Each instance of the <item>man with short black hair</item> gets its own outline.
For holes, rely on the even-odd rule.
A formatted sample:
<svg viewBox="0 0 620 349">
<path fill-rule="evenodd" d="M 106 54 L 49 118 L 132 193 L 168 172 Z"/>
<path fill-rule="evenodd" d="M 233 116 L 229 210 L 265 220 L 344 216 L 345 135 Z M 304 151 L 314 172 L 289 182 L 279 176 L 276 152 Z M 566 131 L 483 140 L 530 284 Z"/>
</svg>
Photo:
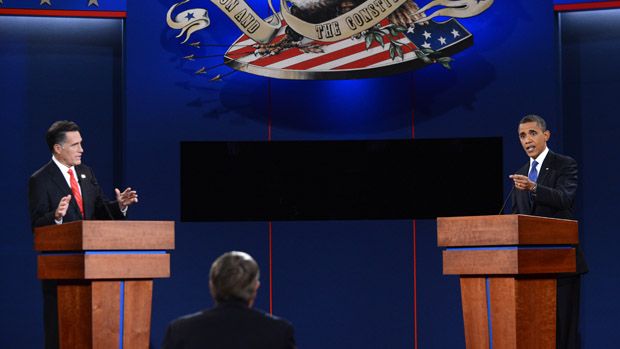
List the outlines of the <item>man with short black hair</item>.
<svg viewBox="0 0 620 349">
<path fill-rule="evenodd" d="M 290 349 L 296 348 L 294 336 L 294 330 L 291 324 L 286 321 L 259 311 L 252 309 L 260 285 L 259 278 L 259 266 L 248 253 L 233 251 L 224 254 L 215 260 L 211 267 L 209 281 L 209 287 L 216 306 L 210 309 L 178 318 L 170 324 L 167 330 L 162 349 L 200 349 L 204 348 L 215 349 Z"/>
<path fill-rule="evenodd" d="M 577 187 L 578 171 L 576 161 L 570 157 L 550 151 L 546 144 L 551 134 L 544 119 L 537 115 L 527 115 L 521 119 L 518 128 L 519 139 L 523 148 L 530 159 L 517 173 L 510 176 L 516 189 L 512 198 L 512 213 L 567 219 L 574 219 L 574 210 Z M 561 349 L 575 349 L 580 348 L 579 321 L 580 275 L 588 270 L 581 248 L 577 246 L 576 272 L 560 276 L 557 280 L 556 348 Z"/>
<path fill-rule="evenodd" d="M 116 201 L 109 201 L 105 198 L 93 172 L 88 166 L 82 164 L 82 155 L 84 151 L 79 127 L 75 122 L 63 120 L 53 123 L 48 130 L 45 138 L 52 155 L 52 160 L 34 173 L 29 180 L 29 204 L 32 228 L 36 227 L 86 219 L 108 220 L 113 219 L 123 219 L 128 206 L 138 201 L 137 192 L 128 188 L 122 192 L 115 188 Z"/>
<path fill-rule="evenodd" d="M 99 220 L 124 219 L 128 207 L 139 200 L 136 191 L 128 188 L 122 192 L 115 188 L 116 201 L 109 201 L 105 198 L 93 172 L 90 168 L 82 163 L 82 155 L 84 151 L 79 127 L 75 122 L 63 120 L 54 122 L 47 131 L 45 138 L 52 155 L 52 159 L 30 177 L 28 185 L 29 208 L 32 228 L 81 220 Z M 42 282 L 44 297 L 44 307 L 45 345 L 48 349 L 58 347 L 58 330 L 56 284 L 53 280 Z"/>
</svg>

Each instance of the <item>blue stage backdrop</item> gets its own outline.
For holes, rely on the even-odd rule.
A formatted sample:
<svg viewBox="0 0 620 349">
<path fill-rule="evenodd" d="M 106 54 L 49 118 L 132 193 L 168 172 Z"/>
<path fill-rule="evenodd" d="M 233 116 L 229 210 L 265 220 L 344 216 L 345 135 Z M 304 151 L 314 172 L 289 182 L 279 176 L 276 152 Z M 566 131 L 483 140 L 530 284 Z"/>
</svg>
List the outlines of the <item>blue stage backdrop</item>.
<svg viewBox="0 0 620 349">
<path fill-rule="evenodd" d="M 620 191 L 615 182 L 619 164 L 617 150 L 619 145 L 620 123 L 616 90 L 620 90 L 620 71 L 609 57 L 617 57 L 620 53 L 620 9 L 565 13 L 560 16 L 562 79 L 562 107 L 566 132 L 563 136 L 566 152 L 575 155 L 581 164 L 579 207 L 580 232 L 590 271 L 583 279 L 582 325 L 584 340 L 588 348 L 604 348 L 620 341 L 620 334 L 612 326 L 620 320 L 620 305 L 615 294 L 620 284 L 620 263 L 613 249 L 618 245 L 617 222 L 616 213 L 620 208 L 617 198 Z"/>
<path fill-rule="evenodd" d="M 236 72 L 215 83 L 208 80 L 213 75 L 195 75 L 197 69 L 221 64 L 221 56 L 191 62 L 182 58 L 193 50 L 184 45 L 166 25 L 165 16 L 174 0 L 151 2 L 129 1 L 126 20 L 75 19 L 49 23 L 35 17 L 0 17 L 0 116 L 5 125 L 0 131 L 9 148 L 1 157 L 9 176 L 1 183 L 5 198 L 1 204 L 7 219 L 2 220 L 3 241 L 0 258 L 4 280 L 0 298 L 0 344 L 7 347 L 37 348 L 42 346 L 41 298 L 27 212 L 26 183 L 28 176 L 50 158 L 43 140 L 44 131 L 54 119 L 69 118 L 83 125 L 86 151 L 84 161 L 92 166 L 109 195 L 113 187 L 130 185 L 138 190 L 141 202 L 129 210 L 131 219 L 176 221 L 177 244 L 172 256 L 172 278 L 155 281 L 151 335 L 154 348 L 160 347 L 167 323 L 176 317 L 211 305 L 207 281 L 210 262 L 226 250 L 245 250 L 254 256 L 262 267 L 258 307 L 289 319 L 295 326 L 300 348 L 463 348 L 464 342 L 458 278 L 441 276 L 441 254 L 436 245 L 434 220 L 390 220 L 180 223 L 180 142 L 185 141 L 246 141 L 503 137 L 505 193 L 511 185 L 506 177 L 527 161 L 516 135 L 516 124 L 522 115 L 535 112 L 547 118 L 552 134 L 550 148 L 576 157 L 580 163 L 580 229 L 591 272 L 584 279 L 583 322 L 584 348 L 602 348 L 618 341 L 618 335 L 608 326 L 620 322 L 613 290 L 618 289 L 620 264 L 612 255 L 617 241 L 612 218 L 617 206 L 612 178 L 618 167 L 614 152 L 618 145 L 615 95 L 619 81 L 614 60 L 618 46 L 617 13 L 612 10 L 586 12 L 587 21 L 567 13 L 558 23 L 553 1 L 498 1 L 481 16 L 459 21 L 474 34 L 474 45 L 455 55 L 451 71 L 437 65 L 412 72 L 376 79 L 336 81 L 298 81 L 276 80 Z M 214 55 L 221 54 L 242 33 L 208 1 L 195 0 L 186 6 L 207 8 L 213 25 L 191 37 L 211 46 Z M 248 2 L 264 16 L 268 14 L 266 2 L 254 0 Z M 45 33 L 68 39 L 61 43 L 46 41 Z M 66 29 L 74 21 L 84 21 L 79 30 Z M 214 73 L 228 74 L 230 68 L 217 66 Z M 125 70 L 125 82 L 116 79 L 120 68 Z M 118 61 L 123 44 L 125 61 Z M 486 183 L 470 183 L 483 190 Z M 194 159 L 209 164 L 208 157 Z"/>
<path fill-rule="evenodd" d="M 0 347 L 43 348 L 42 305 L 42 293 L 40 284 L 36 278 L 36 256 L 34 252 L 27 201 L 27 182 L 29 175 L 52 159 L 44 138 L 45 132 L 52 122 L 59 119 L 73 119 L 82 126 L 85 150 L 84 159 L 94 167 L 98 180 L 105 184 L 107 196 L 113 195 L 112 186 L 113 178 L 120 169 L 114 162 L 119 155 L 115 150 L 115 140 L 120 136 L 115 128 L 122 115 L 122 19 L 100 19 L 0 16 L 0 87 L 4 92 L 0 94 L 0 118 L 5 126 L 1 128 L 2 139 L 11 144 L 12 151 L 3 153 L 1 157 L 7 176 L 0 184 L 2 191 L 11 197 L 2 200 L 2 208 L 7 218 L 1 223 L 2 239 L 0 250 L 0 269 L 4 278 L 0 295 Z"/>
</svg>

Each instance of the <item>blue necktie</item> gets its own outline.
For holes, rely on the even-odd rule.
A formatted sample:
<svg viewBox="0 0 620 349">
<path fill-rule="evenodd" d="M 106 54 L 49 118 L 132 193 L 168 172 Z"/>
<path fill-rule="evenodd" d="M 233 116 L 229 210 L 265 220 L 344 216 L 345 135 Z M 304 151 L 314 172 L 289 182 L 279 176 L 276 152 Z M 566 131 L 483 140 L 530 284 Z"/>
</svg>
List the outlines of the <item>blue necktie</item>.
<svg viewBox="0 0 620 349">
<path fill-rule="evenodd" d="M 537 181 L 538 173 L 537 169 L 536 169 L 538 164 L 537 161 L 533 161 L 531 167 L 531 169 L 528 175 L 528 177 L 532 182 L 536 182 Z"/>
</svg>

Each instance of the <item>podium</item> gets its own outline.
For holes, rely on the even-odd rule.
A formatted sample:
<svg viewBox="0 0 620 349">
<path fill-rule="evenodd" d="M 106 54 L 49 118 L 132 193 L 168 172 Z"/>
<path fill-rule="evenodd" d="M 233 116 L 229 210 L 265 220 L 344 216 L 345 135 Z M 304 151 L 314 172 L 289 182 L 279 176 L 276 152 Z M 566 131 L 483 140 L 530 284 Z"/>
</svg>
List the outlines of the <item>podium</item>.
<svg viewBox="0 0 620 349">
<path fill-rule="evenodd" d="M 57 225 L 35 228 L 34 245 L 38 255 L 38 278 L 44 280 L 55 280 L 57 285 L 58 319 L 60 348 L 149 348 L 152 290 L 154 278 L 166 278 L 170 276 L 170 255 L 166 252 L 174 249 L 174 222 L 162 221 L 78 221 Z"/>
<path fill-rule="evenodd" d="M 437 229 L 438 245 L 446 248 L 442 251 L 444 275 L 460 275 L 461 296 L 467 349 L 491 348 L 495 349 L 556 348 L 556 279 L 559 273 L 576 272 L 576 246 L 578 242 L 578 221 L 522 215 L 496 215 L 488 216 L 437 218 Z"/>
</svg>

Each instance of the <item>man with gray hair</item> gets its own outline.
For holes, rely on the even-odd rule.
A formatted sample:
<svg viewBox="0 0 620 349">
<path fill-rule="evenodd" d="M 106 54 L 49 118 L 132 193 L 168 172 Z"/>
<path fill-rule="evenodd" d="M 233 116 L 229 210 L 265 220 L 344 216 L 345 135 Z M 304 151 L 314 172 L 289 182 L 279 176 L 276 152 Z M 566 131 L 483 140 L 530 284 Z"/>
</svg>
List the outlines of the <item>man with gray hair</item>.
<svg viewBox="0 0 620 349">
<path fill-rule="evenodd" d="M 252 257 L 244 252 L 232 251 L 219 256 L 212 265 L 210 271 L 209 286 L 211 294 L 216 304 L 213 308 L 205 310 L 176 319 L 168 326 L 163 345 L 163 349 L 184 349 L 203 348 L 216 349 L 220 348 L 233 349 L 296 349 L 293 326 L 285 320 L 252 309 L 260 285 L 259 278 L 259 267 Z"/>
</svg>

